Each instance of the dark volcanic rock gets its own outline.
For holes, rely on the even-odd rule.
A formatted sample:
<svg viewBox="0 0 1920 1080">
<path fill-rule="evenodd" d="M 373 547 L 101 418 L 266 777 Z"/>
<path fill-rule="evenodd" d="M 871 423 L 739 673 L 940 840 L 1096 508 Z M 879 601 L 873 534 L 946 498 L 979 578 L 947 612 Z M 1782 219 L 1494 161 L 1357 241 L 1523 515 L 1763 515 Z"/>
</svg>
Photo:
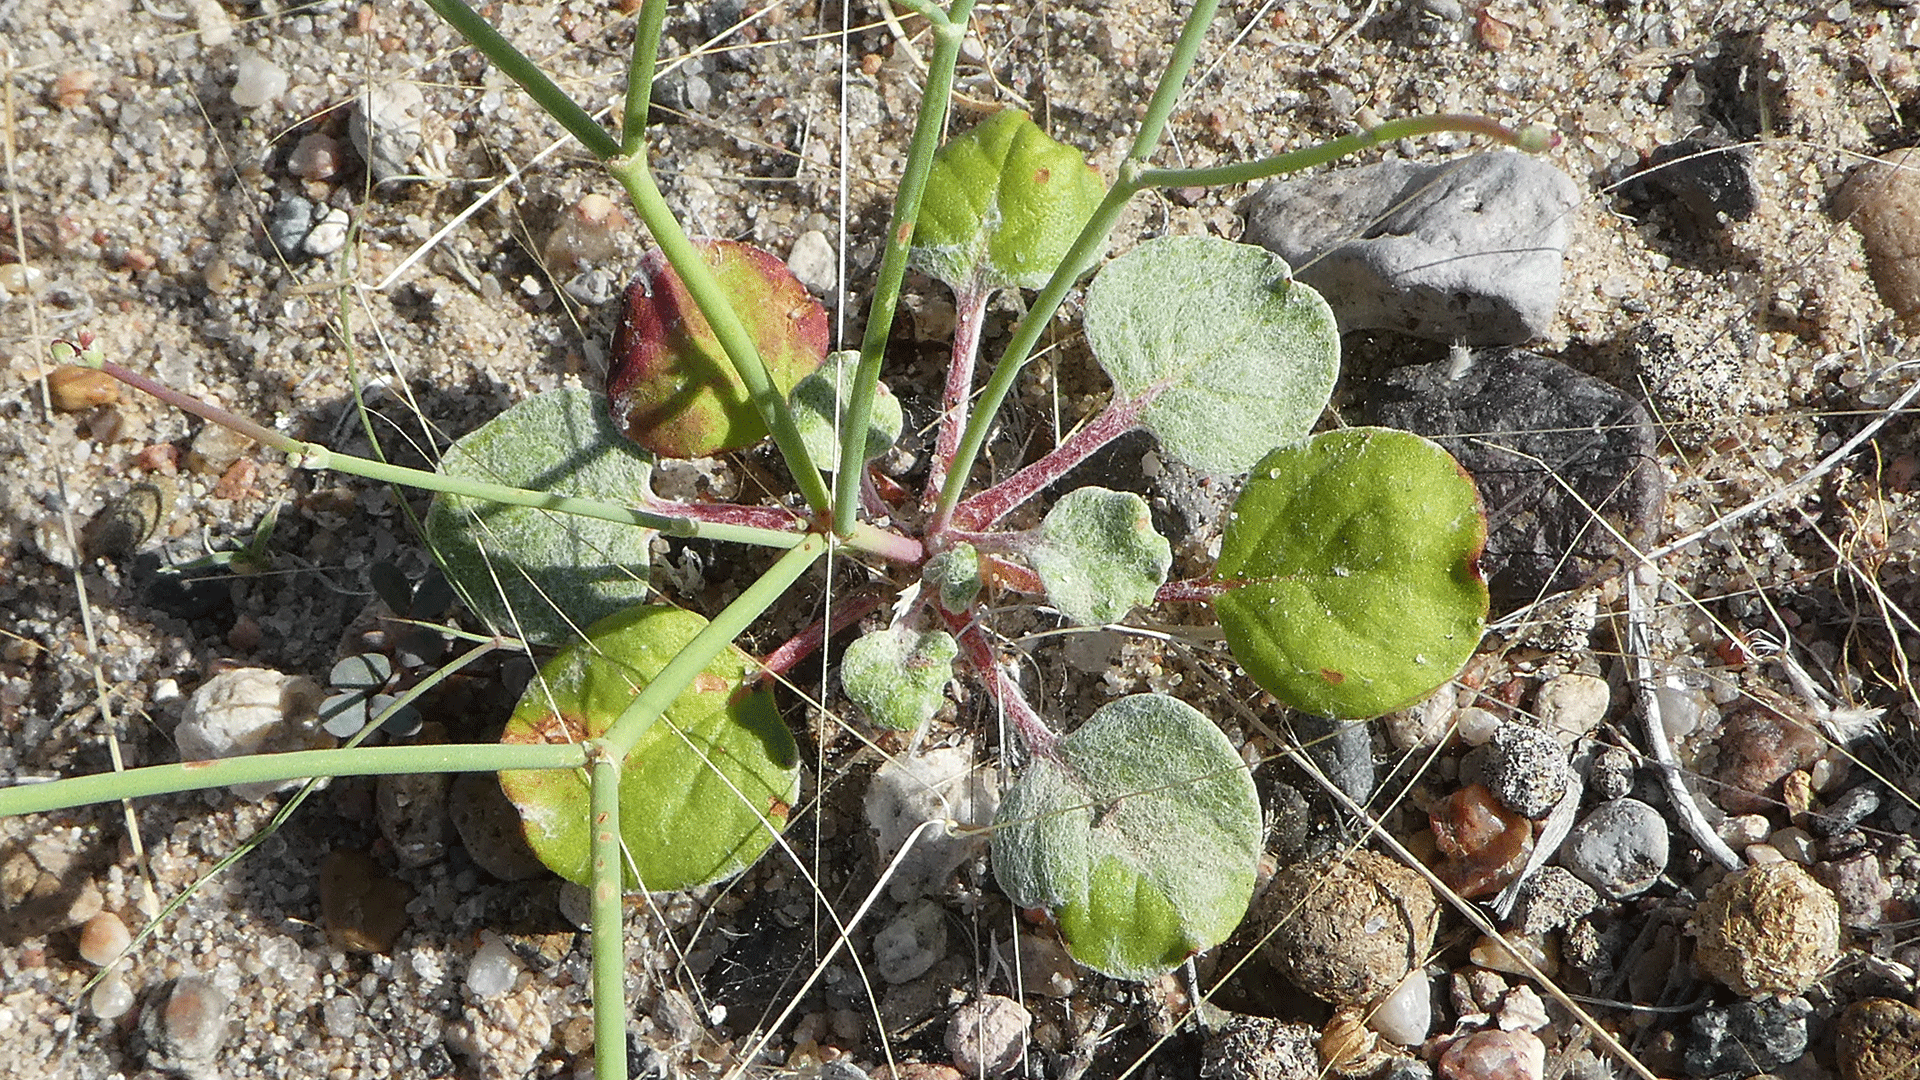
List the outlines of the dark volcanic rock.
<svg viewBox="0 0 1920 1080">
<path fill-rule="evenodd" d="M 1643 538 L 1660 520 L 1666 486 L 1654 457 L 1656 434 L 1645 408 L 1610 385 L 1547 357 L 1510 348 L 1469 352 L 1466 363 L 1451 360 L 1396 369 L 1381 376 L 1363 405 L 1369 422 L 1425 434 L 1445 447 L 1477 480 L 1488 515 L 1489 539 L 1482 563 L 1497 611 L 1510 610 L 1543 595 L 1577 587 L 1597 579 L 1622 551 L 1611 530 L 1593 518 L 1592 507 L 1630 539 Z"/>
</svg>

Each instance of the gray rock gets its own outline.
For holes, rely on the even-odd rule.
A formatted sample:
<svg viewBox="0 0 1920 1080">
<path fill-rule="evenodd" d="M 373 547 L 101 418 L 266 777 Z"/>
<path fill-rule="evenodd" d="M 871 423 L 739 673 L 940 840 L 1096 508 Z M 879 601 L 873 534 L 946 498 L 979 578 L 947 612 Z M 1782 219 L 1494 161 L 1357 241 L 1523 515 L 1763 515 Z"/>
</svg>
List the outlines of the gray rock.
<svg viewBox="0 0 1920 1080">
<path fill-rule="evenodd" d="M 1690 1076 L 1715 1077 L 1725 1074 L 1742 1077 L 1763 1073 L 1801 1058 L 1808 1046 L 1807 1018 L 1813 1009 L 1804 998 L 1776 999 L 1769 998 L 1705 1010 L 1689 1021 L 1691 1038 L 1686 1041 L 1684 1065 Z"/>
<path fill-rule="evenodd" d="M 1564 867 L 1608 897 L 1622 899 L 1639 894 L 1651 886 L 1665 869 L 1669 853 L 1669 838 L 1667 825 L 1657 809 L 1639 800 L 1624 798 L 1602 804 L 1575 825 L 1560 858 Z"/>
<path fill-rule="evenodd" d="M 1342 331 L 1389 329 L 1433 340 L 1479 345 L 1516 344 L 1546 335 L 1558 302 L 1564 254 L 1581 191 L 1568 176 L 1543 160 L 1518 153 L 1494 152 L 1428 165 L 1395 160 L 1308 178 L 1270 181 L 1244 201 L 1245 240 L 1277 253 L 1330 302 Z"/>
<path fill-rule="evenodd" d="M 1373 792 L 1376 780 L 1369 724 L 1304 715 L 1294 718 L 1294 727 L 1306 753 L 1330 780 L 1356 803 L 1365 805 Z"/>
<path fill-rule="evenodd" d="M 1574 776 L 1566 752 L 1551 734 L 1526 724 L 1504 723 L 1495 731 L 1489 744 L 1491 752 L 1486 767 L 1486 783 L 1503 805 L 1527 818 L 1540 818 L 1547 814 L 1566 791 Z"/>
<path fill-rule="evenodd" d="M 146 1061 L 153 1068 L 194 1076 L 211 1075 L 214 1059 L 230 1033 L 227 1015 L 231 1000 L 208 978 L 197 974 L 179 977 L 156 996 L 157 1006 L 146 1009 L 141 1018 L 141 1031 L 146 1041 Z"/>
<path fill-rule="evenodd" d="M 1368 422 L 1415 432 L 1438 441 L 1475 477 L 1487 509 L 1489 536 L 1482 563 L 1497 610 L 1506 611 L 1551 592 L 1573 589 L 1599 578 L 1622 551 L 1612 532 L 1593 521 L 1596 510 L 1631 540 L 1647 533 L 1660 522 L 1666 488 L 1655 455 L 1657 436 L 1645 408 L 1608 384 L 1547 357 L 1515 350 L 1469 352 L 1458 360 L 1406 367 L 1387 372 L 1370 388 L 1363 410 Z"/>
<path fill-rule="evenodd" d="M 1514 922 L 1525 934 L 1542 934 L 1567 927 L 1594 911 L 1599 906 L 1600 898 L 1592 888 L 1563 867 L 1547 866 L 1530 878 L 1522 889 L 1515 909 Z"/>
<path fill-rule="evenodd" d="M 884 981 L 896 984 L 910 981 L 924 974 L 946 954 L 948 935 L 944 912 L 937 904 L 923 900 L 910 905 L 875 936 L 873 945 L 875 969 Z"/>
<path fill-rule="evenodd" d="M 942 890 L 960 865 L 984 849 L 984 840 L 976 836 L 953 834 L 936 827 L 914 834 L 925 822 L 951 820 L 963 827 L 984 827 L 993 820 L 1000 797 L 991 770 L 974 763 L 970 741 L 951 747 L 932 750 L 916 756 L 895 758 L 874 774 L 863 802 L 867 818 L 876 833 L 882 863 L 890 861 L 911 838 L 914 846 L 895 868 L 888 893 L 902 903 Z"/>
<path fill-rule="evenodd" d="M 1883 800 L 1879 788 L 1870 784 L 1864 784 L 1850 789 L 1836 798 L 1830 806 L 1811 816 L 1809 827 L 1813 834 L 1824 838 L 1835 836 L 1859 825 L 1862 820 L 1879 809 Z"/>
<path fill-rule="evenodd" d="M 306 257 L 305 241 L 313 229 L 317 215 L 323 211 L 312 202 L 298 195 L 289 195 L 275 202 L 268 212 L 266 227 L 268 239 L 281 255 L 291 262 Z"/>
<path fill-rule="evenodd" d="M 358 100 L 349 121 L 349 136 L 377 183 L 408 174 L 408 161 L 424 146 L 423 120 L 426 106 L 424 94 L 417 85 L 402 79 L 371 87 Z"/>
</svg>

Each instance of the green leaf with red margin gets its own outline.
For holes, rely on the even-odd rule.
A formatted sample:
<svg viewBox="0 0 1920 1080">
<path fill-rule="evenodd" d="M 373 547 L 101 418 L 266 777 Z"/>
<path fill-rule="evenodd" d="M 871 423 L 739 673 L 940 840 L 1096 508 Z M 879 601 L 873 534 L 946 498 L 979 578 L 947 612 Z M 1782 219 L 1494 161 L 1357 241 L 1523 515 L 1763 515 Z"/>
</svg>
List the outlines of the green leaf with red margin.
<svg viewBox="0 0 1920 1080">
<path fill-rule="evenodd" d="M 655 248 L 642 257 L 640 271 L 627 291 L 625 312 L 615 337 L 607 389 L 612 416 L 633 441 L 663 457 L 694 458 L 749 446 L 767 435 L 767 428 L 705 318 L 661 252 Z M 825 311 L 776 256 L 747 244 L 726 240 L 702 239 L 693 241 L 758 348 L 771 380 L 783 396 L 824 361 L 829 338 Z"/>
<path fill-rule="evenodd" d="M 632 862 L 625 877 L 628 889 L 642 883 L 650 892 L 683 890 L 731 878 L 752 865 L 785 827 L 800 788 L 796 744 L 778 715 L 770 690 L 745 690 L 742 680 L 759 666 L 748 654 L 731 646 L 720 654 L 648 729 L 623 764 L 621 782 L 621 837 Z M 603 734 L 639 691 L 707 624 L 703 616 L 670 606 L 650 605 L 629 609 L 592 625 L 585 641 L 566 648 L 545 664 L 518 704 L 501 738 L 504 743 L 576 742 Z M 501 772 L 502 786 L 519 811 L 528 841 L 545 866 L 583 886 L 591 879 L 590 791 L 584 774 L 562 770 Z"/>
<path fill-rule="evenodd" d="M 1411 433 L 1383 428 L 1353 428 L 1326 432 L 1301 445 L 1274 450 L 1255 467 L 1230 516 L 1215 574 L 1229 588 L 1213 602 L 1232 655 L 1262 687 L 1293 708 L 1325 716 L 1356 718 L 1376 716 L 1417 701 L 1459 672 L 1479 644 L 1488 610 L 1488 590 L 1477 566 L 1487 531 L 1477 489 L 1459 465 L 1437 444 Z"/>
</svg>

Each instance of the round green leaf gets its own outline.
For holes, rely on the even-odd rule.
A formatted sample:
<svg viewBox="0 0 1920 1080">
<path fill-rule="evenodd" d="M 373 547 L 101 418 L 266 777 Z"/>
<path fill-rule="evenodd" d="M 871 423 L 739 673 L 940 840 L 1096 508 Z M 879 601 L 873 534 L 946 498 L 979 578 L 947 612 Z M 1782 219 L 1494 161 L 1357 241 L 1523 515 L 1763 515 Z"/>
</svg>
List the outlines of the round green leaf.
<svg viewBox="0 0 1920 1080">
<path fill-rule="evenodd" d="M 751 866 L 784 827 L 800 789 L 797 750 L 766 689 L 746 692 L 741 680 L 759 667 L 745 652 L 731 647 L 721 653 L 647 730 L 624 763 L 621 781 L 621 837 L 632 862 L 625 878 L 629 890 L 642 883 L 650 891 L 682 890 L 730 878 Z M 591 626 L 586 641 L 569 646 L 549 661 L 521 699 L 502 736 L 502 743 L 576 742 L 603 734 L 642 688 L 707 624 L 702 616 L 668 605 L 631 608 Z M 502 771 L 501 785 L 518 810 L 530 845 L 545 866 L 583 886 L 590 881 L 590 791 L 584 774 L 566 770 Z"/>
<path fill-rule="evenodd" d="M 941 147 L 935 155 L 913 241 L 912 265 L 954 288 L 1041 288 L 1051 276 L 1106 193 L 1104 181 L 1079 151 L 1049 138 L 1022 110 L 1004 110 Z"/>
<path fill-rule="evenodd" d="M 1259 463 L 1232 511 L 1216 572 L 1222 582 L 1234 586 L 1213 602 L 1233 656 L 1262 687 L 1296 709 L 1336 717 L 1372 717 L 1415 702 L 1456 674 L 1478 646 L 1488 608 L 1488 590 L 1476 564 L 1485 543 L 1485 522 L 1477 491 L 1469 477 L 1439 445 L 1413 434 L 1376 427 L 1325 432 L 1304 445 L 1276 450 Z"/>
<path fill-rule="evenodd" d="M 1297 442 L 1307 435 L 1325 407 L 1339 370 L 1338 330 L 1330 308 L 1315 290 L 1293 280 L 1285 262 L 1260 248 L 1210 237 L 1184 236 L 1151 240 L 1106 265 L 1088 288 L 1084 318 L 1086 336 L 1096 358 L 1124 400 L 1149 399 L 1139 420 L 1174 458 L 1209 475 L 1243 472 L 1272 448 Z"/>
<path fill-rule="evenodd" d="M 1057 757 L 1034 759 L 1001 802 L 991 846 L 995 878 L 1019 906 L 1045 908 L 1055 915 L 1074 958 L 1112 977 L 1140 980 L 1162 973 L 1226 938 L 1243 918 L 1250 900 L 1262 838 L 1261 809 L 1247 768 L 1220 730 L 1200 712 L 1169 696 L 1137 694 L 1108 704 L 1058 745 Z"/>
<path fill-rule="evenodd" d="M 1147 505 L 1138 495 L 1093 487 L 1075 489 L 1053 505 L 1036 534 L 1026 556 L 1045 587 L 1049 602 L 1071 621 L 1081 625 L 1097 625 L 1119 621 L 1135 607 L 1151 602 L 1171 566 L 1170 542 L 1153 530 Z"/>
<path fill-rule="evenodd" d="M 954 637 L 942 630 L 922 632 L 898 624 L 856 639 L 842 655 L 841 678 L 846 694 L 880 726 L 906 731 L 914 730 L 936 713 L 945 701 L 945 688 L 952 678 L 952 663 L 959 651 Z"/>
<path fill-rule="evenodd" d="M 428 541 L 466 605 L 500 632 L 517 634 L 536 644 L 558 644 L 578 636 L 577 628 L 644 600 L 649 593 L 646 570 L 653 531 L 627 525 L 443 494 L 436 496 L 424 524 Z M 524 400 L 455 443 L 442 459 L 439 470 L 447 475 L 636 505 L 650 501 L 651 459 L 615 429 L 600 396 L 578 389 L 561 389 Z"/>
<path fill-rule="evenodd" d="M 820 369 L 808 375 L 794 387 L 790 402 L 801 438 L 813 460 L 825 471 L 837 472 L 840 446 L 837 424 L 847 412 L 860 354 L 854 350 L 831 353 Z M 878 383 L 870 411 L 870 419 L 863 460 L 870 460 L 885 453 L 899 437 L 903 424 L 903 411 L 900 402 L 883 383 Z"/>
</svg>

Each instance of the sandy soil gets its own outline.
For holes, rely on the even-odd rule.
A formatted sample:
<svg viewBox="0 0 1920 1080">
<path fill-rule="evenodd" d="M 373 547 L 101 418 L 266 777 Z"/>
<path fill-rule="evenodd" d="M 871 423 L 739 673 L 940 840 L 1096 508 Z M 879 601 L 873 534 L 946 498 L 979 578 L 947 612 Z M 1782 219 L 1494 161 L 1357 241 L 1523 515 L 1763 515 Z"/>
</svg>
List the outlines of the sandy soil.
<svg viewBox="0 0 1920 1080">
<path fill-rule="evenodd" d="M 387 454 L 413 463 L 531 391 L 601 379 L 616 305 L 600 302 L 645 243 L 630 227 L 572 267 L 551 240 L 582 196 L 616 190 L 529 102 L 418 4 L 231 5 L 0 0 L 6 151 L 0 219 L 0 769 L 20 780 L 75 774 L 169 760 L 181 698 L 226 662 L 324 678 L 348 628 L 374 600 L 366 568 L 386 560 L 418 575 L 428 564 L 407 518 L 424 502 L 228 444 L 182 413 L 131 391 L 69 411 L 49 410 L 41 379 L 51 338 L 92 332 L 113 359 L 292 434 L 366 454 L 349 375 L 358 372 Z M 1669 537 L 1792 484 L 1907 386 L 1914 347 L 1870 282 L 1858 235 L 1831 214 L 1831 193 L 1861 158 L 1915 142 L 1920 8 L 1842 2 L 1825 10 L 1750 3 L 1462 5 L 1449 0 L 1233 8 L 1218 19 L 1162 160 L 1204 165 L 1262 155 L 1418 111 L 1468 111 L 1554 126 L 1565 140 L 1551 158 L 1584 188 L 1558 320 L 1538 349 L 1643 396 L 1668 424 Z M 407 925 L 388 953 L 339 949 L 322 924 L 323 860 L 331 849 L 369 852 L 383 874 L 397 873 L 370 783 L 340 782 L 157 929 L 123 972 L 142 1006 L 165 980 L 199 971 L 231 998 L 220 1075 L 557 1075 L 585 1067 L 585 948 L 551 879 L 501 882 L 455 843 L 439 861 L 400 871 Z M 711 4 L 676 9 L 655 143 L 664 188 L 694 232 L 748 239 L 783 255 L 812 230 L 843 251 L 850 292 L 828 296 L 843 341 L 855 341 L 879 231 L 918 92 L 914 22 L 900 41 L 863 5 L 843 54 L 836 6 Z M 1724 637 L 1683 596 L 1734 627 L 1790 627 L 1833 690 L 1890 709 L 1897 737 L 1917 718 L 1896 645 L 1911 652 L 1920 531 L 1913 523 L 1915 427 L 1900 417 L 1842 465 L 1671 560 L 1657 650 L 1684 668 L 1720 670 Z M 134 925 L 265 823 L 270 811 L 220 793 L 145 800 L 134 809 L 144 866 L 113 807 L 0 821 L 0 1040 L 32 1076 L 123 1076 L 144 1068 L 136 1009 L 102 1021 L 79 996 L 94 969 L 78 956 L 76 923 L 105 908 Z M 632 1000 L 639 1036 L 687 1070 L 723 1069 L 782 984 L 743 976 L 805 951 L 811 892 L 772 859 L 731 888 L 634 907 Z M 993 104 L 1025 107 L 1103 167 L 1115 163 L 1178 22 L 1162 5 L 1083 2 L 985 9 L 962 71 L 962 120 Z M 948 999 L 991 984 L 990 945 L 1011 932 L 989 876 L 975 866 L 948 897 L 954 945 L 934 976 L 891 992 L 892 1052 L 940 1062 Z M 1701 227 L 1676 206 L 1630 206 L 1613 189 L 1655 147 L 1703 130 L 1751 146 L 1760 204 L 1749 220 Z M 631 23 L 613 6 L 570 2 L 489 7 L 493 21 L 592 109 L 617 101 Z M 1151 688 L 1200 693 L 1211 653 L 1111 636 L 1034 648 L 1035 669 L 1070 723 L 1107 695 Z M 1039 1001 L 1043 1045 L 1066 1051 L 1102 1023 L 1125 1027 L 1095 1070 L 1113 1076 L 1143 1053 L 1168 995 L 1084 976 L 1070 999 Z M 803 846 L 854 896 L 876 873 L 857 800 L 877 755 L 833 743 Z M 1814 992 L 1814 1049 L 1783 1076 L 1834 1076 L 1829 1020 L 1879 972 L 1911 1002 L 1915 951 L 1896 926 L 1852 930 L 1848 963 Z M 373 187 L 347 132 L 356 96 L 417 86 L 423 147 L 403 179 Z M 805 1067 L 817 1042 L 873 1066 L 885 1054 L 845 980 L 782 1033 L 773 1056 Z M 1047 437 L 1086 412 L 1099 388 L 1068 351 L 1035 368 L 1011 423 Z M 1235 189 L 1139 200 L 1116 245 L 1164 233 L 1238 233 Z M 916 280 L 893 383 L 913 408 L 936 396 L 943 290 Z M 153 591 L 158 568 L 239 546 L 279 506 L 267 569 Z M 274 250 L 268 222 L 294 198 L 339 211 L 353 232 L 320 257 Z M 1523 674 L 1613 665 L 1611 639 L 1575 615 L 1556 643 L 1502 661 Z M 483 999 L 464 988 L 469 957 L 498 935 L 526 970 L 514 992 Z M 1895 898 L 1911 905 L 1920 855 L 1886 813 L 1870 824 Z M 458 732 L 484 729 L 507 671 L 488 669 L 442 708 Z M 1621 1024 L 1662 1073 L 1676 1073 L 1671 1014 Z M 1683 851 L 1655 908 L 1680 913 L 1713 873 Z M 235 79 L 263 61 L 287 81 L 260 104 L 235 103 Z M 750 454 L 697 481 L 751 492 L 770 472 Z M 1775 669 L 1753 665 L 1724 680 L 1742 692 L 1791 694 Z M 1678 969 L 1658 1003 L 1693 1004 L 1711 995 Z M 1439 137 L 1384 152 L 1437 161 L 1466 143 Z M 1177 1042 L 1146 1068 L 1190 1076 L 1192 1046 Z M 116 544 L 93 522 L 126 518 L 153 531 Z M 1443 343 L 1355 343 L 1434 359 Z M 341 149 L 338 174 L 315 163 L 314 134 Z M 1619 589 L 1602 585 L 1571 608 L 1612 606 Z"/>
</svg>

